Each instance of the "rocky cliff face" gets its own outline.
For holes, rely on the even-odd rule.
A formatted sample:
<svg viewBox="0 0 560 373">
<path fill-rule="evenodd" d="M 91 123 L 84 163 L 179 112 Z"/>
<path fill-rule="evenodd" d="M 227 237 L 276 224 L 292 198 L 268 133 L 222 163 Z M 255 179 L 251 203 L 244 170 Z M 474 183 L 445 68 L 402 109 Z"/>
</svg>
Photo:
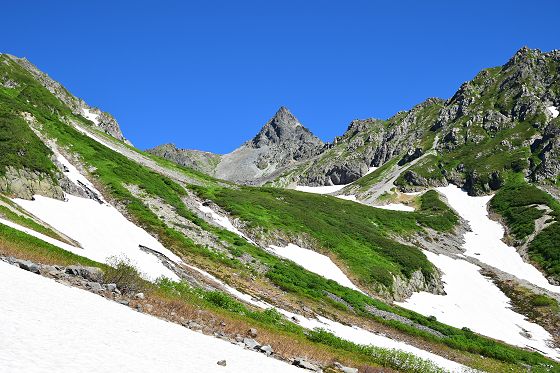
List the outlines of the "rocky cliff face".
<svg viewBox="0 0 560 373">
<path fill-rule="evenodd" d="M 408 111 L 398 113 L 388 120 L 370 119 L 352 121 L 343 136 L 336 138 L 332 144 L 327 144 L 323 152 L 300 167 L 301 172 L 288 172 L 279 179 L 284 184 L 315 185 L 313 186 L 348 184 L 365 175 L 371 167 L 378 167 L 394 157 L 403 157 L 404 162 L 410 161 L 427 151 L 433 144 L 434 137 L 429 128 L 443 105 L 443 100 L 432 98 Z"/>
<path fill-rule="evenodd" d="M 344 134 L 329 144 L 324 144 L 301 125 L 286 108 L 281 108 L 254 138 L 230 154 L 222 156 L 213 173 L 216 177 L 243 183 L 256 184 L 270 183 L 277 186 L 306 185 L 314 186 L 348 184 L 365 175 L 371 167 L 377 167 L 394 159 L 404 171 L 395 182 L 402 190 L 413 190 L 417 187 L 445 185 L 450 182 L 463 186 L 472 194 L 488 193 L 502 185 L 504 176 L 509 171 L 523 172 L 529 180 L 558 182 L 560 175 L 560 116 L 560 50 L 547 53 L 522 47 L 504 66 L 483 70 L 474 79 L 463 84 L 449 100 L 431 98 L 407 111 L 400 112 L 387 120 L 369 119 L 352 121 Z"/>
<path fill-rule="evenodd" d="M 325 147 L 325 151 L 296 170 L 289 170 L 275 180 L 278 185 L 300 184 L 314 185 L 346 184 L 362 177 L 370 166 L 378 166 L 396 157 L 400 166 L 404 166 L 418 158 L 423 159 L 407 169 L 395 183 L 404 190 L 412 190 L 417 186 L 439 186 L 451 182 L 464 187 L 472 194 L 488 193 L 502 185 L 505 173 L 511 171 L 522 172 L 532 181 L 549 180 L 556 183 L 560 174 L 559 147 L 560 119 L 557 114 L 560 103 L 560 50 L 547 53 L 522 47 L 504 66 L 483 70 L 472 80 L 463 84 L 451 99 L 446 100 L 430 99 L 409 111 L 398 113 L 387 121 L 371 119 L 353 121 L 344 135 Z"/>
<path fill-rule="evenodd" d="M 59 83 L 40 70 L 25 58 L 20 58 L 10 55 L 6 55 L 11 59 L 33 75 L 35 79 L 39 82 L 55 96 L 71 109 L 74 114 L 82 116 L 91 121 L 93 124 L 104 132 L 122 141 L 126 140 L 115 118 L 111 115 L 96 108 L 90 106 L 81 99 L 74 96 Z M 9 80 L 1 84 L 18 84 Z"/>
<path fill-rule="evenodd" d="M 212 175 L 218 163 L 220 162 L 221 156 L 217 154 L 202 151 L 177 148 L 174 144 L 164 144 L 151 149 L 148 149 L 147 152 L 172 161 L 180 165 L 194 169 L 204 173 Z"/>
<path fill-rule="evenodd" d="M 223 179 L 246 183 L 258 183 L 274 173 L 314 156 L 322 151 L 324 144 L 299 122 L 285 107 L 281 107 L 271 120 L 267 122 L 255 137 L 234 151 L 223 156 L 215 169 L 215 176 Z"/>
</svg>

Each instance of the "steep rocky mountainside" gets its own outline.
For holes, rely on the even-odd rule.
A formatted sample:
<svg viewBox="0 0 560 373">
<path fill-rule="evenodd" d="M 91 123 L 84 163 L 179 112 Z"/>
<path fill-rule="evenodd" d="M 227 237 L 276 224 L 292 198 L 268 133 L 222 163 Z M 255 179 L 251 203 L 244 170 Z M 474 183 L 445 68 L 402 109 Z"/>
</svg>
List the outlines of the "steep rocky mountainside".
<svg viewBox="0 0 560 373">
<path fill-rule="evenodd" d="M 273 173 L 295 164 L 299 161 L 307 159 L 320 152 L 323 147 L 323 142 L 316 137 L 297 120 L 285 107 L 281 107 L 271 120 L 267 123 L 254 138 L 232 152 L 223 156 L 215 171 L 215 176 L 219 178 L 234 181 L 256 183 Z"/>
<path fill-rule="evenodd" d="M 398 158 L 401 165 L 409 163 L 433 148 L 433 152 L 405 172 L 395 183 L 407 191 L 419 187 L 444 185 L 450 182 L 463 186 L 472 194 L 487 193 L 503 184 L 503 174 L 511 170 L 524 172 L 529 180 L 557 182 L 560 171 L 559 160 L 559 134 L 560 121 L 557 109 L 560 104 L 560 51 L 546 53 L 522 47 L 504 66 L 483 70 L 471 81 L 464 83 L 452 98 L 446 101 L 431 99 L 406 112 L 399 113 L 385 121 L 371 119 L 352 122 L 347 132 L 318 157 L 301 165 L 278 178 L 275 184 L 286 185 L 293 183 L 308 185 L 346 184 L 359 178 L 371 166 L 379 166 L 393 158 Z"/>
<path fill-rule="evenodd" d="M 147 150 L 147 152 L 160 157 L 165 158 L 182 166 L 189 167 L 208 174 L 213 174 L 216 167 L 221 160 L 221 156 L 217 154 L 202 151 L 177 148 L 174 144 L 164 144 Z"/>
<path fill-rule="evenodd" d="M 224 155 L 219 155 L 194 150 L 178 149 L 174 145 L 165 144 L 146 151 L 150 153 L 166 158 L 184 166 L 190 167 L 212 175 L 218 178 L 235 182 L 250 184 L 262 184 L 273 175 L 286 169 L 321 152 L 324 146 L 323 142 L 302 125 L 292 113 L 286 107 L 281 107 L 277 112 L 262 128 L 256 136 L 232 152 Z"/>
<path fill-rule="evenodd" d="M 560 103 L 560 51 L 543 52 L 522 47 L 504 66 L 483 70 L 474 79 L 463 84 L 449 100 L 429 99 L 410 110 L 401 112 L 386 120 L 370 119 L 352 121 L 346 132 L 331 143 L 324 145 L 306 130 L 285 110 L 281 110 L 256 137 L 235 151 L 223 157 L 216 169 L 215 176 L 226 179 L 253 184 L 267 183 L 277 186 L 307 185 L 314 186 L 348 184 L 363 176 L 373 167 L 378 167 L 391 160 L 409 166 L 394 183 L 404 190 L 414 190 L 418 187 L 445 185 L 450 182 L 463 186 L 472 194 L 487 193 L 503 184 L 504 174 L 510 171 L 524 172 L 530 181 L 557 183 L 560 172 L 560 119 L 557 114 Z M 297 130 L 283 134 L 278 128 L 291 128 Z M 423 157 L 413 165 L 409 163 Z"/>
<path fill-rule="evenodd" d="M 40 70 L 25 58 L 20 58 L 7 54 L 3 54 L 3 63 L 9 66 L 8 59 L 16 63 L 27 71 L 50 92 L 70 108 L 73 114 L 82 116 L 91 121 L 97 128 L 121 141 L 126 141 L 126 140 L 115 118 L 110 114 L 90 106 L 81 99 L 74 96 L 64 87 L 59 83 Z M 0 73 L 0 84 L 6 88 L 23 90 L 27 87 L 20 87 L 18 81 L 10 79 L 8 73 L 5 71 Z"/>
</svg>

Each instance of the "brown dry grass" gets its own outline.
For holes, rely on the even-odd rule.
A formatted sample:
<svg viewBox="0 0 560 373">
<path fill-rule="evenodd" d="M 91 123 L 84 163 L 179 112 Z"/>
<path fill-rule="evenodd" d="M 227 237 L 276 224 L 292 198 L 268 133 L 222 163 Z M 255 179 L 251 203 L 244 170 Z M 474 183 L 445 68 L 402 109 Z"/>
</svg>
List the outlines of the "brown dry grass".
<svg viewBox="0 0 560 373">
<path fill-rule="evenodd" d="M 251 327 L 259 330 L 256 339 L 261 345 L 271 345 L 275 353 L 285 359 L 304 358 L 324 366 L 332 365 L 335 361 L 347 366 L 357 367 L 362 372 L 395 372 L 395 370 L 378 366 L 364 357 L 356 356 L 348 352 L 337 350 L 331 347 L 311 342 L 301 337 L 271 329 L 264 325 L 244 319 L 240 319 L 219 310 L 209 310 L 174 299 L 167 299 L 155 293 L 151 293 L 143 300 L 131 299 L 130 307 L 136 307 L 139 303 L 145 312 L 157 317 L 179 324 L 184 324 L 193 321 L 203 326 L 203 333 L 210 335 L 220 332 L 232 339 L 237 335 L 249 338 L 248 331 Z"/>
</svg>

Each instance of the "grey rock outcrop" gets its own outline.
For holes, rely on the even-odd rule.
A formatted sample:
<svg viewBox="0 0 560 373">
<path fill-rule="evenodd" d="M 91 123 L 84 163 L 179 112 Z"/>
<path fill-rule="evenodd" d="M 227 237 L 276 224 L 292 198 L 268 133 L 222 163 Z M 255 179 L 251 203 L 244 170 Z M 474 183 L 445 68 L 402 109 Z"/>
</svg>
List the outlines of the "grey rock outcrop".
<svg viewBox="0 0 560 373">
<path fill-rule="evenodd" d="M 244 144 L 239 148 L 230 153 L 223 155 L 215 170 L 215 176 L 222 179 L 244 183 L 258 184 L 274 173 L 312 157 L 320 153 L 324 146 L 323 142 L 302 125 L 285 107 L 281 107 L 271 120 L 265 125 L 253 139 Z"/>
<path fill-rule="evenodd" d="M 54 178 L 50 175 L 25 169 L 17 169 L 7 166 L 4 175 L 0 177 L 0 192 L 19 198 L 31 200 L 34 195 L 40 195 L 61 200 L 64 200 L 64 191 Z"/>
<path fill-rule="evenodd" d="M 55 81 L 25 58 L 21 58 L 10 55 L 6 55 L 13 61 L 18 64 L 34 76 L 34 78 L 44 86 L 48 90 L 61 101 L 70 108 L 74 115 L 85 116 L 85 112 L 88 111 L 97 117 L 96 123 L 91 122 L 97 127 L 106 133 L 122 141 L 127 141 L 122 133 L 120 127 L 114 117 L 109 114 L 98 109 L 90 106 L 81 99 L 74 96 L 65 88 L 59 83 Z"/>
<path fill-rule="evenodd" d="M 220 162 L 221 156 L 217 154 L 202 151 L 177 148 L 174 144 L 164 144 L 151 149 L 148 149 L 147 152 L 172 161 L 180 165 L 194 169 L 204 173 L 212 175 L 213 174 L 218 163 Z"/>
</svg>

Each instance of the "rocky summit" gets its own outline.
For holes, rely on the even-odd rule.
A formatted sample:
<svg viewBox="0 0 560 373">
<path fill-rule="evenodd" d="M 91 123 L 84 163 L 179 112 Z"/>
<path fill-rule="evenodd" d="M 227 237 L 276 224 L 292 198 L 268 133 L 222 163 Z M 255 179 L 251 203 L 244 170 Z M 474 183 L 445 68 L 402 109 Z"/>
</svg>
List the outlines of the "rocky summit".
<svg viewBox="0 0 560 373">
<path fill-rule="evenodd" d="M 215 177 L 247 184 L 286 186 L 303 185 L 315 186 L 348 184 L 364 176 L 374 167 L 380 167 L 393 160 L 394 164 L 385 166 L 405 168 L 394 182 L 402 191 L 411 191 L 429 186 L 440 186 L 452 183 L 460 185 L 473 194 L 487 193 L 503 184 L 505 175 L 510 169 L 522 172 L 533 181 L 556 181 L 560 174 L 560 150 L 558 108 L 560 104 L 560 51 L 547 52 L 523 47 L 504 65 L 483 70 L 472 80 L 464 83 L 450 99 L 431 98 L 407 111 L 402 111 L 385 120 L 372 118 L 351 121 L 343 135 L 338 137 L 331 143 L 325 144 L 302 125 L 286 108 L 282 107 L 255 137 L 231 153 L 221 156 L 213 169 L 207 159 L 194 156 L 192 151 L 180 151 L 187 160 L 178 162 L 200 170 L 210 171 Z M 163 153 L 156 148 L 152 152 L 177 161 L 177 152 Z"/>
<path fill-rule="evenodd" d="M 215 172 L 216 177 L 228 180 L 249 183 L 261 183 L 269 178 L 273 174 L 285 169 L 303 160 L 308 159 L 321 151 L 324 144 L 297 120 L 287 108 L 281 107 L 273 117 L 268 121 L 254 138 L 232 152 L 223 156 L 217 166 Z"/>
</svg>

